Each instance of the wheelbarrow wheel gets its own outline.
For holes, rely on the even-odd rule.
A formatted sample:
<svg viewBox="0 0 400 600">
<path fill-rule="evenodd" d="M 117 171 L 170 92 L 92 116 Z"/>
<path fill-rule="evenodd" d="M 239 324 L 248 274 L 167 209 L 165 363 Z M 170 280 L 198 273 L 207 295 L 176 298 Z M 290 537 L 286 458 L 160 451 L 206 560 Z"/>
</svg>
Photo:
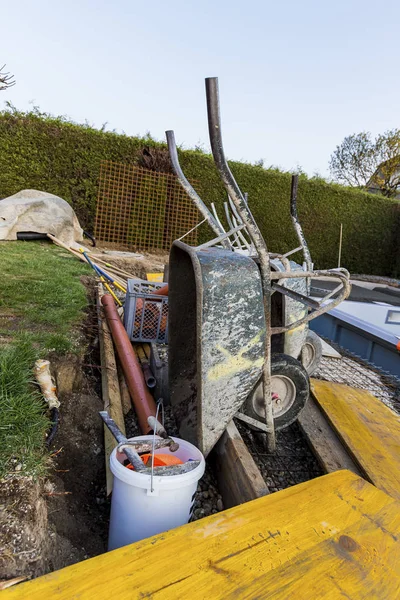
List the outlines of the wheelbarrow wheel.
<svg viewBox="0 0 400 600">
<path fill-rule="evenodd" d="M 313 331 L 309 330 L 307 334 L 306 340 L 302 348 L 301 353 L 301 362 L 303 366 L 307 371 L 310 376 L 318 369 L 322 356 L 322 345 L 321 340 L 317 334 Z"/>
<path fill-rule="evenodd" d="M 286 428 L 296 420 L 304 407 L 308 399 L 310 390 L 308 373 L 299 361 L 290 356 L 282 354 L 272 355 L 271 362 L 271 390 L 273 397 L 273 412 L 275 429 L 280 430 Z M 265 416 L 263 402 L 263 392 L 261 380 L 245 403 L 244 408 L 245 414 L 257 420 L 265 421 Z"/>
</svg>

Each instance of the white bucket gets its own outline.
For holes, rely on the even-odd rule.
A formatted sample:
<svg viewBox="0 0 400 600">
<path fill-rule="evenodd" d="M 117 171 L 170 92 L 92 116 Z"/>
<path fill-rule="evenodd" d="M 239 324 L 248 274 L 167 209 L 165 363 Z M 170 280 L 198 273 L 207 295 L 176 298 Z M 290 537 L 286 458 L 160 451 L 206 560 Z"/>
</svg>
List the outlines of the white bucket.
<svg viewBox="0 0 400 600">
<path fill-rule="evenodd" d="M 123 463 L 126 459 L 125 453 L 117 453 L 115 448 L 110 457 L 110 467 L 114 476 L 111 509 L 108 546 L 108 550 L 112 550 L 157 534 L 184 524 L 188 522 L 191 516 L 198 481 L 203 476 L 205 468 L 205 461 L 203 455 L 195 446 L 184 440 L 173 438 L 179 445 L 179 449 L 172 454 L 168 447 L 156 450 L 154 454 L 171 454 L 179 458 L 184 462 L 190 460 L 200 460 L 199 466 L 187 473 L 173 476 L 153 476 L 153 491 L 151 491 L 151 476 L 139 473 L 126 468 Z M 152 441 L 153 436 L 137 436 L 131 439 Z"/>
</svg>

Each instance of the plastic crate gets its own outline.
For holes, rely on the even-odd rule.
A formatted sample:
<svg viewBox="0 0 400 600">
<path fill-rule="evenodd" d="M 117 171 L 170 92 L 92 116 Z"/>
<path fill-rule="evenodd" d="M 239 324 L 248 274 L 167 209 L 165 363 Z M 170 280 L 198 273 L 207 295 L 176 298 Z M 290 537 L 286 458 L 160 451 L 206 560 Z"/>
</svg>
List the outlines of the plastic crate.
<svg viewBox="0 0 400 600">
<path fill-rule="evenodd" d="M 135 280 L 128 279 L 126 299 L 124 310 L 124 326 L 131 341 L 136 342 L 145 342 L 168 343 L 168 296 L 163 296 L 155 295 L 154 291 L 163 287 L 165 283 L 148 282 Z"/>
</svg>

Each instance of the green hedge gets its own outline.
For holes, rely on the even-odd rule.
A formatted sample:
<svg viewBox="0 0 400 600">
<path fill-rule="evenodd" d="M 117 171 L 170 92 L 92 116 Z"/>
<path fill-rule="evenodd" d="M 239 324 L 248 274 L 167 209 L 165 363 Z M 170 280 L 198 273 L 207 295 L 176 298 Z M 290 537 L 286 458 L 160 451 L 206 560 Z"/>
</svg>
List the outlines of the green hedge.
<svg viewBox="0 0 400 600">
<path fill-rule="evenodd" d="M 55 118 L 35 110 L 29 113 L 22 113 L 11 107 L 0 113 L 0 197 L 4 198 L 24 188 L 40 189 L 63 197 L 73 206 L 84 228 L 93 230 L 100 162 L 105 159 L 135 164 L 139 161 L 144 147 L 163 148 L 162 144 L 146 138 L 136 138 L 98 130 L 86 125 L 76 125 L 61 117 Z M 343 223 L 342 265 L 353 272 L 397 276 L 397 233 L 399 218 L 398 203 L 382 197 L 327 183 L 321 179 L 308 179 L 302 174 L 299 184 L 298 209 L 316 268 L 336 267 L 337 261 L 340 223 Z M 231 162 L 230 166 L 242 190 L 248 192 L 250 206 L 271 250 L 282 252 L 297 246 L 289 216 L 290 174 L 238 162 Z M 217 174 L 211 157 L 198 150 L 179 151 L 182 167 L 188 179 L 198 181 L 199 192 L 207 205 L 214 201 L 222 215 L 222 204 L 226 196 Z M 204 241 L 209 233 L 203 226 L 199 237 Z"/>
</svg>

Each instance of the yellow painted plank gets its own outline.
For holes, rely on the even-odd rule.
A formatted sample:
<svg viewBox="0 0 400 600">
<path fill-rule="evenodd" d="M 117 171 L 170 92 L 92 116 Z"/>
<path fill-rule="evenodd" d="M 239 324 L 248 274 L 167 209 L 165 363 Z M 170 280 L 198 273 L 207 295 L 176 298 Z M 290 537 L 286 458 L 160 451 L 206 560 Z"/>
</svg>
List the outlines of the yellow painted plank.
<svg viewBox="0 0 400 600">
<path fill-rule="evenodd" d="M 315 399 L 351 454 L 372 483 L 398 500 L 400 500 L 400 417 L 387 407 L 379 400 L 366 391 L 355 389 L 345 385 L 312 379 L 312 392 Z"/>
<path fill-rule="evenodd" d="M 86 561 L 2 592 L 5 600 L 20 599 L 84 600 L 181 599 L 231 599 L 270 598 L 274 600 L 303 599 L 397 599 L 400 586 L 400 503 L 349 471 L 339 471 L 253 501 L 171 531 Z"/>
<path fill-rule="evenodd" d="M 158 273 L 146 273 L 147 279 L 148 281 L 155 282 L 163 282 L 163 273 Z"/>
</svg>

